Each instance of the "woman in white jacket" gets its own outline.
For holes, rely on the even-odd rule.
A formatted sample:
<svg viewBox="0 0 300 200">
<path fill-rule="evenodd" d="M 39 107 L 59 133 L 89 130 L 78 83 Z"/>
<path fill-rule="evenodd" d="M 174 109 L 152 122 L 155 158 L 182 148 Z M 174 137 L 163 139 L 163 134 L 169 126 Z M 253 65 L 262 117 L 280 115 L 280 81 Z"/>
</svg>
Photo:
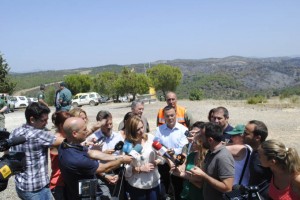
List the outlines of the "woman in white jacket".
<svg viewBox="0 0 300 200">
<path fill-rule="evenodd" d="M 126 140 L 131 143 L 132 143 L 133 147 L 137 145 L 142 145 L 142 150 L 139 156 L 135 156 L 135 159 L 126 168 L 125 177 L 128 183 L 128 190 L 131 200 L 154 200 L 158 199 L 159 195 L 159 191 L 160 175 L 158 171 L 157 164 L 161 164 L 162 160 L 163 159 L 159 159 L 156 153 L 152 148 L 153 139 L 153 135 L 144 133 L 144 127 L 143 122 L 140 117 L 136 116 L 132 116 L 126 123 L 125 128 Z"/>
</svg>

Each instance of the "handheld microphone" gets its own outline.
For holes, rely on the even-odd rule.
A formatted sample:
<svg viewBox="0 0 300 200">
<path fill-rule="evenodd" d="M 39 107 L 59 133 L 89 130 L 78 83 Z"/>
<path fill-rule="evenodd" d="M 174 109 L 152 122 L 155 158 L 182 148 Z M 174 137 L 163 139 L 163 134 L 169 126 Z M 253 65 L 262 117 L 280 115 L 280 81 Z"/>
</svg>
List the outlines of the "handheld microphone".
<svg viewBox="0 0 300 200">
<path fill-rule="evenodd" d="M 181 165 L 185 162 L 186 158 L 183 154 L 178 154 L 176 157 L 175 162 L 174 162 L 176 166 Z"/>
<path fill-rule="evenodd" d="M 158 153 L 162 156 L 167 158 L 173 161 L 174 163 L 174 160 L 172 156 L 168 154 L 167 150 L 159 141 L 155 141 L 152 143 L 152 147 L 157 151 L 158 151 Z"/>
<path fill-rule="evenodd" d="M 131 143 L 126 140 L 125 140 L 124 144 L 122 148 L 122 151 L 127 155 L 128 155 L 130 151 L 131 151 L 133 147 L 132 143 Z"/>
<path fill-rule="evenodd" d="M 124 142 L 123 141 L 120 141 L 115 145 L 114 149 L 115 151 L 122 150 L 123 146 L 124 146 Z"/>
<path fill-rule="evenodd" d="M 142 156 L 140 154 L 143 148 L 141 145 L 142 144 L 136 144 L 129 153 L 128 155 L 132 156 L 135 160 L 136 159 Z"/>
<path fill-rule="evenodd" d="M 10 139 L 2 140 L 0 142 L 0 151 L 5 151 L 9 149 L 10 147 L 15 146 L 21 144 L 23 144 L 26 140 L 27 139 L 23 136 L 17 136 L 19 137 L 14 137 Z"/>
</svg>

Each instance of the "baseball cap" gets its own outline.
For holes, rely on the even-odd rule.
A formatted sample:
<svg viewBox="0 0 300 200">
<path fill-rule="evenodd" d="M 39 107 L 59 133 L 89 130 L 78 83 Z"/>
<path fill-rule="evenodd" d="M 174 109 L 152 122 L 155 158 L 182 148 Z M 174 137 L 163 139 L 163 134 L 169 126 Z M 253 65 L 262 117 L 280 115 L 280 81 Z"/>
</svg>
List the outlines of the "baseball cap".
<svg viewBox="0 0 300 200">
<path fill-rule="evenodd" d="M 243 134 L 245 129 L 245 125 L 239 124 L 237 125 L 236 125 L 232 131 L 231 131 L 225 132 L 230 135 L 234 135 Z"/>
<path fill-rule="evenodd" d="M 61 82 L 60 85 L 61 86 L 66 87 L 66 83 L 65 82 Z"/>
</svg>

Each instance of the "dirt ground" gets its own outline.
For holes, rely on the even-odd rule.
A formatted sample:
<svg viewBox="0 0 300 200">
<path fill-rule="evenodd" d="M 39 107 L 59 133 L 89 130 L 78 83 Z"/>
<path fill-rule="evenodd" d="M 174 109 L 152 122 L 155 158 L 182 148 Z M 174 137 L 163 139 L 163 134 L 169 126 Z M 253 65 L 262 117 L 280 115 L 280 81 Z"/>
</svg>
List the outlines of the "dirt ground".
<svg viewBox="0 0 300 200">
<path fill-rule="evenodd" d="M 254 119 L 264 121 L 269 130 L 269 134 L 268 139 L 278 139 L 285 143 L 287 147 L 295 147 L 299 153 L 300 151 L 300 145 L 298 144 L 300 140 L 300 104 L 290 104 L 288 100 L 284 101 L 280 101 L 277 99 L 271 99 L 268 103 L 261 105 L 249 105 L 244 102 L 246 101 L 224 101 L 226 100 L 218 101 L 214 100 L 196 101 L 180 100 L 178 104 L 186 107 L 192 114 L 196 120 L 207 121 L 207 115 L 209 110 L 215 107 L 222 106 L 226 107 L 229 111 L 230 118 L 229 121 L 231 125 L 241 124 L 245 124 L 249 121 Z M 116 130 L 125 113 L 130 111 L 130 103 L 111 103 L 107 104 L 102 104 L 94 107 L 88 106 L 81 107 L 87 112 L 90 124 L 94 123 L 97 112 L 101 110 L 107 110 L 111 112 L 113 116 L 114 129 Z M 164 102 L 156 102 L 154 103 L 145 103 L 145 107 L 144 116 L 146 116 L 150 125 L 150 129 L 153 134 L 155 130 L 157 110 L 167 104 Z M 6 115 L 6 126 L 9 132 L 11 131 L 25 122 L 24 110 L 19 110 Z M 1 193 L 1 199 L 18 199 L 14 186 L 14 177 L 9 178 L 9 184 L 6 190 Z M 51 130 L 52 124 L 49 119 L 47 127 Z M 50 110 L 54 111 L 53 106 Z"/>
</svg>

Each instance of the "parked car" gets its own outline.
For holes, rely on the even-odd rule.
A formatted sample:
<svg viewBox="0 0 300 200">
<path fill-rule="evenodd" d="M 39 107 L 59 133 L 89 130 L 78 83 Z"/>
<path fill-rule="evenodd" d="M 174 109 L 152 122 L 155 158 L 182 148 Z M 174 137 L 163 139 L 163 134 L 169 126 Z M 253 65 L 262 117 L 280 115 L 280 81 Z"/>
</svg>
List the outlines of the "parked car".
<svg viewBox="0 0 300 200">
<path fill-rule="evenodd" d="M 72 101 L 71 105 L 74 107 L 82 106 L 84 105 L 88 105 L 95 106 L 99 104 L 99 100 L 100 96 L 98 93 L 94 92 L 89 92 L 91 93 L 81 93 L 81 95 L 75 95 L 75 97 L 78 96 L 78 98 L 76 98 L 72 99 Z"/>
<path fill-rule="evenodd" d="M 28 99 L 27 97 L 28 101 L 29 104 L 33 102 L 38 102 L 38 98 L 33 97 L 29 97 Z"/>
<path fill-rule="evenodd" d="M 108 103 L 113 101 L 109 98 L 110 97 L 105 96 L 100 96 L 99 101 L 100 104 L 104 103 Z"/>
<path fill-rule="evenodd" d="M 14 112 L 15 106 L 15 105 L 14 101 L 12 101 L 10 100 L 11 96 L 8 95 L 10 94 L 4 93 L 2 94 L 0 94 L 3 99 L 6 103 L 7 104 L 7 108 L 5 112 L 6 114 L 10 112 Z"/>
<path fill-rule="evenodd" d="M 23 108 L 27 107 L 29 103 L 28 102 L 28 98 L 27 100 L 26 96 L 13 96 L 9 99 L 12 101 L 14 101 L 15 107 L 16 108 Z"/>
</svg>

